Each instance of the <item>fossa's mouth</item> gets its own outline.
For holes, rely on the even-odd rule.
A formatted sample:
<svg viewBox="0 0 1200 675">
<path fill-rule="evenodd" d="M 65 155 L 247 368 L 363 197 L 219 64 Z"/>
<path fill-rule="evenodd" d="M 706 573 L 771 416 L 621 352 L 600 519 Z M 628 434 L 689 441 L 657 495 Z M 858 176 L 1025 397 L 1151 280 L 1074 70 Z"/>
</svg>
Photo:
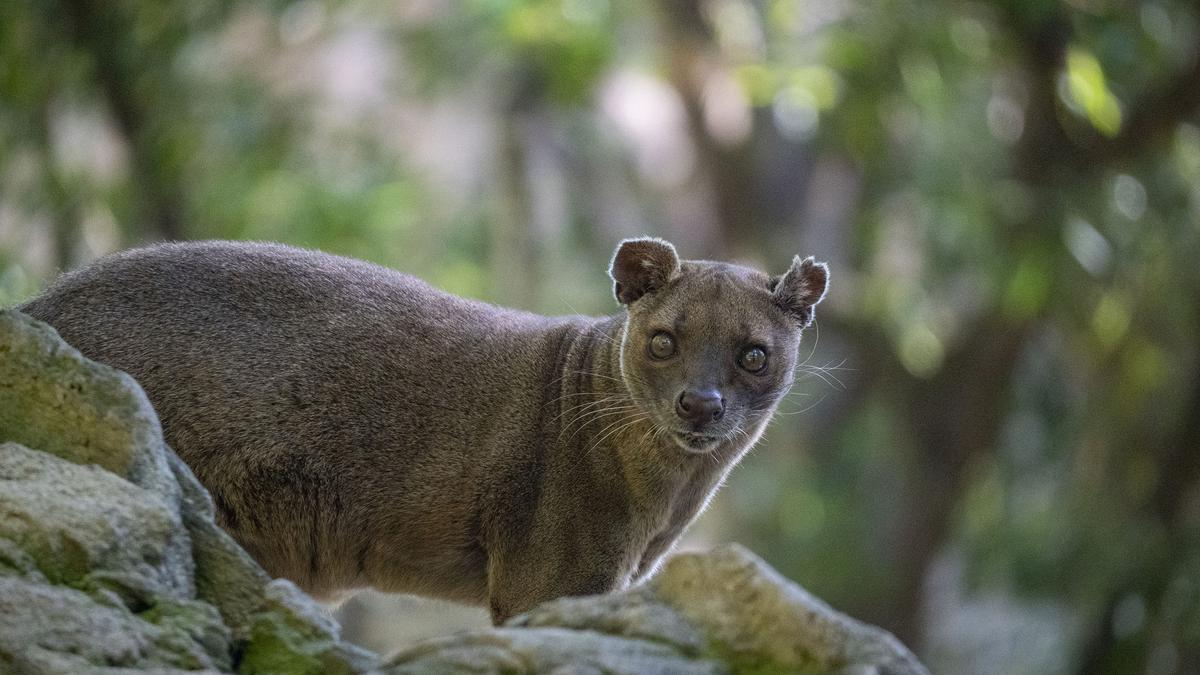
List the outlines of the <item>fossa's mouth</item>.
<svg viewBox="0 0 1200 675">
<path fill-rule="evenodd" d="M 690 452 L 705 452 L 711 449 L 721 440 L 720 436 L 690 432 L 674 432 L 673 435 L 677 443 Z"/>
</svg>

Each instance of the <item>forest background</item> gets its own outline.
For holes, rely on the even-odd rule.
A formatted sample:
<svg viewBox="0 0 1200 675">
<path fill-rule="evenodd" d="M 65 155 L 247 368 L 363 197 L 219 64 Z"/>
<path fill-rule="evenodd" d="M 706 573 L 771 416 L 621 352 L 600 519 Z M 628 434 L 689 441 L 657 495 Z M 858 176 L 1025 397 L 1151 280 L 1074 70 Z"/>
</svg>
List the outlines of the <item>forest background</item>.
<svg viewBox="0 0 1200 675">
<path fill-rule="evenodd" d="M 648 232 L 674 241 L 684 256 L 739 260 L 781 273 L 795 252 L 830 261 L 833 285 L 805 344 L 803 377 L 759 448 L 744 461 L 686 542 L 689 547 L 736 539 L 834 606 L 896 632 L 939 673 L 1200 673 L 1200 6 L 1180 0 L 922 0 L 466 0 L 460 1 L 18 0 L 0 3 L 0 306 L 31 296 L 57 273 L 118 249 L 155 240 L 220 238 L 274 240 L 360 257 L 416 274 L 451 292 L 548 313 L 612 313 L 606 262 L 619 238 Z M 478 612 L 375 597 L 359 597 L 340 611 L 349 636 L 379 650 L 424 635 L 482 623 Z"/>
</svg>

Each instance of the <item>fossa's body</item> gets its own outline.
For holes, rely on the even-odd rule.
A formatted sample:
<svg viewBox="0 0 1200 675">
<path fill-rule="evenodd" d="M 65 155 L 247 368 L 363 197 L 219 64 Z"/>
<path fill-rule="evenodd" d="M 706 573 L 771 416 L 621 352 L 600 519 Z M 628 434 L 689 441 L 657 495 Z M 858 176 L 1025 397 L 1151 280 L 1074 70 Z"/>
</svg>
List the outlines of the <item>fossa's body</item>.
<svg viewBox="0 0 1200 675">
<path fill-rule="evenodd" d="M 610 318 L 546 317 L 454 297 L 404 274 L 360 261 L 277 245 L 223 242 L 160 245 L 116 254 L 63 278 L 21 310 L 49 323 L 85 355 L 128 372 L 140 382 L 159 414 L 167 440 L 212 493 L 221 524 L 273 575 L 289 578 L 317 596 L 368 587 L 488 606 L 497 623 L 555 596 L 609 592 L 647 575 L 706 504 L 729 470 L 758 437 L 791 380 L 800 335 L 825 291 L 826 267 L 798 259 L 782 278 L 723 263 L 680 262 L 667 242 L 643 239 L 623 242 L 610 269 L 624 312 Z"/>
</svg>

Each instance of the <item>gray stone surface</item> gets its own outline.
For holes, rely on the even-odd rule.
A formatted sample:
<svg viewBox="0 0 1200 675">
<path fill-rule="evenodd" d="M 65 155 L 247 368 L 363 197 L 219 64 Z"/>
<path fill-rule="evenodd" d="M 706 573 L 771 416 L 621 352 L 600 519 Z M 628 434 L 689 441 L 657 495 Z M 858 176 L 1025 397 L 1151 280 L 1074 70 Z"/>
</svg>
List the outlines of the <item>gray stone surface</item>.
<svg viewBox="0 0 1200 675">
<path fill-rule="evenodd" d="M 683 653 L 675 645 L 620 637 L 599 632 L 546 626 L 534 629 L 504 627 L 427 640 L 397 655 L 384 670 L 388 674 L 459 673 L 487 673 L 636 674 L 680 674 L 713 675 L 737 672 L 717 657 Z"/>
<path fill-rule="evenodd" d="M 630 673 L 834 673 L 925 674 L 925 668 L 890 635 L 832 610 L 740 547 L 730 546 L 705 554 L 677 554 L 652 581 L 623 593 L 549 602 L 499 628 L 461 633 L 424 641 L 379 664 L 378 657 L 339 640 L 337 626 L 319 606 L 286 580 L 273 580 L 214 522 L 212 501 L 192 473 L 165 444 L 155 415 L 139 386 L 126 375 L 83 358 L 49 327 L 12 310 L 0 311 L 0 672 L 32 673 L 227 672 L 254 673 Z"/>
<path fill-rule="evenodd" d="M 646 591 L 670 605 L 705 634 L 715 649 L 735 663 L 750 667 L 764 664 L 773 667 L 856 672 L 869 667 L 885 674 L 921 673 L 924 669 L 912 654 L 889 633 L 862 623 L 836 611 L 781 575 L 747 550 L 731 544 L 708 554 L 678 555 L 668 562 L 663 572 L 650 583 Z"/>
</svg>

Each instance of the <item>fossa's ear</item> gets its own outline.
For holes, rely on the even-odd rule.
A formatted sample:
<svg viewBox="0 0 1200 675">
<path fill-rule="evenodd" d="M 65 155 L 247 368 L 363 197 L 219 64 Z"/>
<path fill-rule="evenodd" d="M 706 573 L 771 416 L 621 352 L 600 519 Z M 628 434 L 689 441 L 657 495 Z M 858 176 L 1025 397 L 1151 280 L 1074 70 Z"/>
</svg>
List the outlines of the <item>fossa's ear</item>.
<svg viewBox="0 0 1200 675">
<path fill-rule="evenodd" d="M 777 304 L 786 311 L 796 317 L 801 327 L 807 327 L 813 320 L 815 306 L 823 299 L 827 291 L 829 272 L 826 264 L 809 257 L 802 260 L 799 256 L 795 256 L 788 271 L 772 280 L 772 295 Z"/>
<path fill-rule="evenodd" d="M 620 243 L 610 264 L 609 273 L 614 282 L 614 293 L 619 303 L 627 305 L 647 294 L 662 288 L 680 272 L 680 262 L 673 245 L 662 239 L 644 237 L 624 240 Z"/>
</svg>

